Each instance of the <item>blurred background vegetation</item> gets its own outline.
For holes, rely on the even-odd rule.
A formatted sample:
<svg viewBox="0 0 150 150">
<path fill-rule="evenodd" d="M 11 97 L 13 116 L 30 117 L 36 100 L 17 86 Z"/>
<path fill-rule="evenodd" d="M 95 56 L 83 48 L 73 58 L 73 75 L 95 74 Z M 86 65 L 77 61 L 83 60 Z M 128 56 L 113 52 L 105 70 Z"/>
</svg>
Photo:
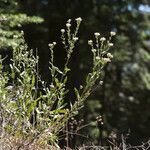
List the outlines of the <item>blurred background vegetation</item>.
<svg viewBox="0 0 150 150">
<path fill-rule="evenodd" d="M 38 52 L 40 59 L 39 69 L 43 79 L 48 83 L 50 82 L 49 73 L 47 72 L 50 55 L 49 54 L 48 44 L 52 41 L 57 41 L 58 45 L 55 51 L 55 62 L 59 67 L 63 67 L 62 65 L 64 61 L 65 53 L 60 42 L 60 29 L 65 27 L 65 23 L 69 18 L 73 19 L 77 17 L 82 17 L 83 21 L 79 34 L 80 39 L 72 57 L 72 63 L 70 64 L 73 72 L 69 75 L 72 82 L 68 83 L 69 90 L 76 86 L 78 87 L 84 83 L 86 73 L 90 71 L 91 61 L 91 54 L 88 46 L 87 45 L 87 40 L 92 39 L 94 32 L 100 32 L 102 36 L 108 36 L 110 31 L 114 31 L 118 34 L 114 40 L 114 48 L 112 48 L 111 52 L 114 56 L 113 61 L 105 67 L 104 74 L 102 78 L 104 82 L 102 86 L 98 87 L 86 103 L 84 107 L 77 117 L 77 120 L 85 119 L 83 124 L 89 124 L 78 133 L 89 137 L 76 136 L 72 136 L 71 140 L 75 144 L 89 143 L 91 142 L 99 144 L 101 139 L 104 141 L 110 135 L 112 131 L 117 135 L 119 140 L 121 134 L 129 134 L 128 141 L 133 144 L 148 140 L 150 137 L 150 55 L 150 0 L 17 0 L 0 0 L 0 53 L 4 55 L 7 54 L 11 57 L 12 46 L 19 42 L 12 39 L 15 35 L 19 36 L 21 30 L 23 30 L 29 47 L 35 50 L 38 49 Z M 102 115 L 104 125 L 99 128 L 96 122 L 96 118 L 98 115 Z M 69 94 L 67 99 L 73 99 L 72 93 Z M 8 62 L 6 61 L 6 67 Z"/>
</svg>

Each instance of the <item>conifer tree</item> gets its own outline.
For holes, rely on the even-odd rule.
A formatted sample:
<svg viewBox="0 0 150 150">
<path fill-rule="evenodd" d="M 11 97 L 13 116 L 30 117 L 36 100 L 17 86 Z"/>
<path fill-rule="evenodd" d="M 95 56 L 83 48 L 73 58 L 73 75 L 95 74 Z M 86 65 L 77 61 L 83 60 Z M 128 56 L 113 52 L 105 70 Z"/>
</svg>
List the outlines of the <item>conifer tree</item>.
<svg viewBox="0 0 150 150">
<path fill-rule="evenodd" d="M 44 20 L 42 18 L 33 16 L 32 17 L 28 16 L 27 15 L 23 13 L 19 13 L 19 6 L 16 0 L 1 0 L 0 3 L 0 53 L 5 50 L 6 51 L 7 51 L 12 49 L 12 47 L 15 48 L 15 46 L 21 42 L 21 34 L 22 26 L 26 24 L 33 23 L 40 23 Z M 13 37 L 16 37 L 17 35 L 17 40 Z"/>
</svg>

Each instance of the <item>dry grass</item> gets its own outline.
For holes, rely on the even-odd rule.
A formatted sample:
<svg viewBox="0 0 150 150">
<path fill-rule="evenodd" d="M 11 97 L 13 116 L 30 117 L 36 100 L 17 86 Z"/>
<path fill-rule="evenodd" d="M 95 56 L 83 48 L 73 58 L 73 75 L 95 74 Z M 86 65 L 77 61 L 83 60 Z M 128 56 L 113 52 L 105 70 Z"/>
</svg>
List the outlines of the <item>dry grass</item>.
<svg viewBox="0 0 150 150">
<path fill-rule="evenodd" d="M 4 138 L 0 140 L 0 150 L 62 150 L 62 149 L 55 147 L 57 146 L 52 146 L 42 145 L 38 143 L 33 143 L 28 145 L 25 140 L 23 143 L 21 139 L 5 138 Z M 149 141 L 138 146 L 134 146 L 128 145 L 123 142 L 122 143 L 118 145 L 106 146 L 105 147 L 99 146 L 83 146 L 79 148 L 75 149 L 78 150 L 149 150 L 150 148 L 150 139 Z M 65 148 L 65 150 L 73 150 L 70 148 Z"/>
<path fill-rule="evenodd" d="M 2 139 L 0 139 L 0 150 L 60 150 L 60 148 L 58 148 L 55 146 L 51 146 L 47 144 L 46 145 L 44 144 L 38 143 L 38 141 L 36 142 L 32 142 L 32 143 L 27 140 L 23 140 L 19 138 L 18 139 L 13 137 L 6 137 Z"/>
</svg>

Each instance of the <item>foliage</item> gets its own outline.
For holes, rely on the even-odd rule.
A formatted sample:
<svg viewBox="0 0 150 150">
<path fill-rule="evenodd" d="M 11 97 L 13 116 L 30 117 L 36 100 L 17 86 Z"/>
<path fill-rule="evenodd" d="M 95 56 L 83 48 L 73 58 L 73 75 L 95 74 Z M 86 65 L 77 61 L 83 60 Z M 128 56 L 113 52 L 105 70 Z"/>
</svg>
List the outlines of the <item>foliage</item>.
<svg viewBox="0 0 150 150">
<path fill-rule="evenodd" d="M 12 48 L 13 47 L 22 42 L 21 38 L 19 38 L 21 35 L 21 31 L 20 31 L 22 26 L 26 24 L 36 23 L 40 23 L 44 21 L 43 20 L 42 18 L 33 16 L 34 17 L 30 17 L 25 14 L 21 13 L 18 13 L 18 3 L 15 1 L 5 0 L 0 2 L 0 37 L 1 35 L 0 42 L 0 51 L 5 50 L 11 50 Z M 16 41 L 15 35 L 16 36 L 18 37 Z"/>
<path fill-rule="evenodd" d="M 148 0 L 135 0 L 131 1 L 119 0 L 71 0 L 73 1 L 67 0 L 24 0 L 18 1 L 20 6 L 18 12 L 23 12 L 30 15 L 40 15 L 45 19 L 45 23 L 40 26 L 40 33 L 39 30 L 39 26 L 27 26 L 24 28 L 25 34 L 25 38 L 29 46 L 36 49 L 38 46 L 39 62 L 39 70 L 41 77 L 45 81 L 50 82 L 50 74 L 47 70 L 48 66 L 49 54 L 48 46 L 49 41 L 53 41 L 59 38 L 58 33 L 59 25 L 64 23 L 67 18 L 73 18 L 81 15 L 84 20 L 83 25 L 80 31 L 82 33 L 77 46 L 73 54 L 72 60 L 70 64 L 72 68 L 72 72 L 69 72 L 68 79 L 71 79 L 68 85 L 70 91 L 74 85 L 78 86 L 84 83 L 86 74 L 91 68 L 91 53 L 87 51 L 88 47 L 86 43 L 90 34 L 96 31 L 100 32 L 107 36 L 111 30 L 116 31 L 117 35 L 114 40 L 116 48 L 112 50 L 115 58 L 111 65 L 107 65 L 104 70 L 104 80 L 103 86 L 98 87 L 96 91 L 90 98 L 91 100 L 87 102 L 86 106 L 80 114 L 79 116 L 85 120 L 85 124 L 90 124 L 92 120 L 96 121 L 96 116 L 101 115 L 103 116 L 104 125 L 102 130 L 98 133 L 96 124 L 83 129 L 83 133 L 92 137 L 92 142 L 98 143 L 100 138 L 100 134 L 103 133 L 103 139 L 108 136 L 112 130 L 119 134 L 128 132 L 129 129 L 132 133 L 128 140 L 136 144 L 149 138 L 150 133 L 148 129 L 150 125 L 150 115 L 149 110 L 150 98 L 150 84 L 149 77 L 150 79 L 149 55 L 150 48 L 149 41 L 150 33 L 149 35 L 150 25 L 149 17 L 150 15 L 149 11 L 150 1 Z M 62 67 L 64 52 L 61 48 L 60 42 L 58 42 L 54 52 L 55 58 L 54 63 Z M 12 3 L 12 8 L 7 2 L 7 6 L 1 3 L 7 0 L 0 1 L 0 5 L 4 11 L 14 13 L 18 7 L 15 4 L 14 0 L 7 1 Z M 84 144 L 83 138 L 78 136 L 78 138 L 73 140 Z M 70 94 L 70 100 L 74 100 L 74 95 Z M 95 138 L 95 130 L 98 136 L 99 137 Z M 93 108 L 100 105 L 100 108 Z M 97 105 L 91 108 L 91 105 Z M 94 112 L 92 116 L 90 112 Z"/>
<path fill-rule="evenodd" d="M 100 77 L 104 66 L 109 62 L 111 62 L 112 56 L 108 51 L 111 46 L 113 46 L 113 43 L 111 43 L 111 38 L 116 34 L 112 31 L 108 40 L 107 41 L 104 37 L 100 37 L 100 33 L 95 33 L 96 44 L 91 39 L 87 42 L 91 46 L 91 50 L 93 54 L 93 68 L 91 72 L 87 76 L 86 84 L 79 90 L 75 88 L 76 99 L 74 103 L 71 104 L 71 100 L 65 101 L 66 95 L 69 91 L 66 87 L 68 73 L 70 69 L 68 65 L 70 58 L 76 43 L 78 39 L 77 35 L 80 24 L 82 20 L 81 18 L 76 18 L 76 26 L 75 30 L 71 29 L 71 22 L 70 18 L 66 24 L 66 29 L 61 29 L 61 33 L 62 42 L 66 51 L 67 55 L 66 60 L 63 71 L 54 65 L 54 59 L 53 50 L 56 44 L 56 42 L 49 44 L 51 57 L 49 69 L 51 73 L 51 84 L 47 87 L 45 82 L 41 80 L 38 71 L 38 56 L 35 57 L 32 50 L 28 51 L 27 46 L 23 38 L 23 32 L 21 38 L 22 42 L 16 45 L 13 50 L 13 57 L 12 62 L 10 65 L 10 72 L 3 71 L 3 58 L 0 59 L 1 64 L 0 65 L 0 119 L 1 125 L 0 129 L 1 139 L 7 136 L 11 138 L 21 139 L 21 143 L 20 148 L 31 144 L 35 142 L 46 145 L 50 142 L 51 145 L 56 145 L 57 137 L 58 133 L 64 128 L 66 122 L 73 116 L 77 114 L 79 109 L 80 109 L 84 106 L 84 102 L 93 90 L 93 88 L 96 82 Z M 68 109 L 65 105 L 70 103 L 70 107 Z M 15 40 L 19 39 L 15 36 Z"/>
</svg>

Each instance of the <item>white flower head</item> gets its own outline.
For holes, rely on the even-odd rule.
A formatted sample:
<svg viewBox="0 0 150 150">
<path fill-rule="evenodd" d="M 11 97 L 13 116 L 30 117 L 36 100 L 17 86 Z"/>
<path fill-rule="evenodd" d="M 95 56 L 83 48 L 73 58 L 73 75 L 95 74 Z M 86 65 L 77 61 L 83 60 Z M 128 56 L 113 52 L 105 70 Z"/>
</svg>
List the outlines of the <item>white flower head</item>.
<svg viewBox="0 0 150 150">
<path fill-rule="evenodd" d="M 52 46 L 53 48 L 53 44 L 51 43 L 47 45 L 51 48 Z"/>
<path fill-rule="evenodd" d="M 71 27 L 71 24 L 70 23 L 66 23 L 66 27 L 69 28 Z"/>
<path fill-rule="evenodd" d="M 22 29 L 21 32 L 22 36 L 24 33 L 24 31 Z"/>
<path fill-rule="evenodd" d="M 50 86 L 50 88 L 54 88 L 55 87 L 52 83 Z"/>
<path fill-rule="evenodd" d="M 133 102 L 134 101 L 134 97 L 132 96 L 130 96 L 128 97 L 129 101 Z"/>
<path fill-rule="evenodd" d="M 111 59 L 112 57 L 113 59 L 113 55 L 111 53 L 107 53 L 107 57 Z"/>
<path fill-rule="evenodd" d="M 96 56 L 96 60 L 100 60 L 100 57 L 98 56 Z"/>
<path fill-rule="evenodd" d="M 111 31 L 110 34 L 111 36 L 115 36 L 116 34 L 116 32 Z"/>
<path fill-rule="evenodd" d="M 73 40 L 76 41 L 78 40 L 78 37 L 74 37 Z"/>
<path fill-rule="evenodd" d="M 65 29 L 61 29 L 61 33 L 65 33 Z"/>
<path fill-rule="evenodd" d="M 107 62 L 111 62 L 110 58 L 103 58 L 103 61 L 107 63 Z"/>
<path fill-rule="evenodd" d="M 113 43 L 108 43 L 108 46 L 111 47 L 113 46 Z"/>
<path fill-rule="evenodd" d="M 118 93 L 119 97 L 125 98 L 123 97 L 125 97 L 124 93 L 120 92 L 119 91 L 119 95 Z"/>
<path fill-rule="evenodd" d="M 80 89 L 83 89 L 83 87 L 84 86 L 80 85 Z"/>
<path fill-rule="evenodd" d="M 67 23 L 70 23 L 71 21 L 71 19 L 68 19 Z"/>
<path fill-rule="evenodd" d="M 97 49 L 92 49 L 92 53 L 93 51 L 95 54 L 96 50 Z"/>
<path fill-rule="evenodd" d="M 106 40 L 106 39 L 107 38 L 104 37 L 100 38 L 100 42 L 101 40 L 102 42 Z"/>
<path fill-rule="evenodd" d="M 75 19 L 77 22 L 81 22 L 83 20 L 81 19 L 83 18 L 79 17 Z"/>
<path fill-rule="evenodd" d="M 97 32 L 93 34 L 97 37 L 101 35 L 99 34 L 101 33 Z"/>
<path fill-rule="evenodd" d="M 14 38 L 18 38 L 18 35 L 13 35 Z"/>
<path fill-rule="evenodd" d="M 53 45 L 56 45 L 56 42 L 53 42 Z"/>
<path fill-rule="evenodd" d="M 88 40 L 88 44 L 91 45 L 93 44 L 93 41 L 92 40 Z"/>
<path fill-rule="evenodd" d="M 100 81 L 99 84 L 102 85 L 103 85 L 103 81 Z"/>
</svg>

